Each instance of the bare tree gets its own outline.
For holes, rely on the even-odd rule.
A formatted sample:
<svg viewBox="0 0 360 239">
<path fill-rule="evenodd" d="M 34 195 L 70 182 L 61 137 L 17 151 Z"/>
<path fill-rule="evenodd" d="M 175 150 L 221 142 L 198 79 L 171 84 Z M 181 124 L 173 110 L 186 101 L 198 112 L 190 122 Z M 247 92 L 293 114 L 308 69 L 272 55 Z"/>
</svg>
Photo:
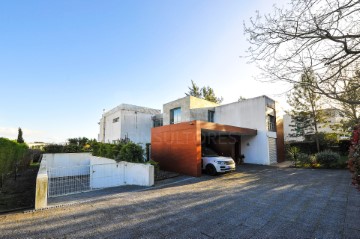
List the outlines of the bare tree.
<svg viewBox="0 0 360 239">
<path fill-rule="evenodd" d="M 261 16 L 258 12 L 256 18 L 251 18 L 249 24 L 244 24 L 245 33 L 251 46 L 248 51 L 251 62 L 256 62 L 263 71 L 263 78 L 273 81 L 285 81 L 291 83 L 296 83 L 299 77 L 304 70 L 309 68 L 313 69 L 318 79 L 313 86 L 315 91 L 329 98 L 351 104 L 360 104 L 360 100 L 343 97 L 346 90 L 342 78 L 345 70 L 348 72 L 355 68 L 360 59 L 360 0 L 291 0 L 285 9 L 274 6 L 273 13 Z M 354 82 L 351 89 L 356 90 L 360 88 L 359 82 Z"/>
<path fill-rule="evenodd" d="M 334 104 L 335 108 L 339 109 L 344 118 L 342 121 L 342 127 L 345 131 L 347 130 L 360 121 L 360 104 L 350 104 L 346 102 L 342 102 L 336 101 L 338 102 L 334 102 Z M 358 84 L 360 81 L 360 70 L 355 71 L 355 76 L 351 77 L 350 79 L 346 76 L 342 77 L 343 84 L 345 91 L 341 96 L 342 98 L 347 99 L 353 101 L 360 101 L 360 88 L 358 88 L 354 89 L 353 84 Z"/>
</svg>

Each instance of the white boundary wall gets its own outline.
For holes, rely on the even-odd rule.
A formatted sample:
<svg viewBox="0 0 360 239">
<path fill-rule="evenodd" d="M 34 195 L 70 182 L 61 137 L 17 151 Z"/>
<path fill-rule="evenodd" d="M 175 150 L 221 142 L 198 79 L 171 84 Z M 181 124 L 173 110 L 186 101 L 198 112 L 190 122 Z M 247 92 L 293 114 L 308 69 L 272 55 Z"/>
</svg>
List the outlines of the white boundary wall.
<svg viewBox="0 0 360 239">
<path fill-rule="evenodd" d="M 41 163 L 37 178 L 36 187 L 35 209 L 43 208 L 47 206 L 48 177 L 59 177 L 76 176 L 74 172 L 73 168 L 80 168 L 81 172 L 77 171 L 77 175 L 86 174 L 90 174 L 90 185 L 91 189 L 97 189 L 118 186 L 127 185 L 154 186 L 154 166 L 147 164 L 123 162 L 125 161 L 118 162 L 107 158 L 93 156 L 89 153 L 61 153 L 59 154 L 44 154 Z M 54 171 L 57 173 L 48 176 L 49 171 Z M 62 169 L 60 170 L 48 170 L 50 169 Z"/>
</svg>

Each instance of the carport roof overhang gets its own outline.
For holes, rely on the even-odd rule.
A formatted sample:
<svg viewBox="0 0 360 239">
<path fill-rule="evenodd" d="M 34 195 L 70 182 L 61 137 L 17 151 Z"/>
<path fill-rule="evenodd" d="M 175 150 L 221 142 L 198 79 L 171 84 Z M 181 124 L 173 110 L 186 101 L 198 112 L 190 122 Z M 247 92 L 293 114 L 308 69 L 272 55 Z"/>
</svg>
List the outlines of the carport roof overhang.
<svg viewBox="0 0 360 239">
<path fill-rule="evenodd" d="M 190 124 L 196 124 L 196 125 L 199 130 L 200 128 L 202 133 L 207 134 L 214 134 L 214 133 L 218 135 L 240 135 L 253 136 L 257 135 L 257 130 L 255 129 L 246 128 L 234 126 L 220 124 L 202 121 L 191 121 Z"/>
</svg>

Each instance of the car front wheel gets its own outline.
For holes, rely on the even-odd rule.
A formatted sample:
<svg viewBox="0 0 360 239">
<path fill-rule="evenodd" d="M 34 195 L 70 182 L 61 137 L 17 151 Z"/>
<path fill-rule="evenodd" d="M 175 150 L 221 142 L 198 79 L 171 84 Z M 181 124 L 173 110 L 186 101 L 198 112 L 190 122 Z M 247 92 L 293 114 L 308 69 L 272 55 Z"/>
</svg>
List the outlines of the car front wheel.
<svg viewBox="0 0 360 239">
<path fill-rule="evenodd" d="M 206 170 L 207 174 L 212 175 L 210 176 L 215 176 L 217 173 L 216 169 L 213 165 L 209 164 L 206 166 Z"/>
</svg>

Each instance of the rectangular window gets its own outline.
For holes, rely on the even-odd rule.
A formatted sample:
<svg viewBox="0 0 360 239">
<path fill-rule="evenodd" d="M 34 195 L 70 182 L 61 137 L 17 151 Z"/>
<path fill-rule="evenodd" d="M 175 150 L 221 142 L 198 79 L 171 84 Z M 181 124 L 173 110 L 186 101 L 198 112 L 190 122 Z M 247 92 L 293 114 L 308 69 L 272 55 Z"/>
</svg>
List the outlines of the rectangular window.
<svg viewBox="0 0 360 239">
<path fill-rule="evenodd" d="M 163 126 L 163 119 L 161 118 L 157 118 L 159 119 L 153 119 L 153 126 L 154 128 L 157 127 Z"/>
<path fill-rule="evenodd" d="M 119 117 L 113 119 L 113 123 L 119 122 Z"/>
<path fill-rule="evenodd" d="M 271 131 L 276 132 L 276 121 L 274 116 L 270 115 L 268 115 L 267 120 L 268 127 L 268 131 Z"/>
<path fill-rule="evenodd" d="M 215 111 L 213 111 L 209 110 L 208 113 L 208 122 L 214 122 L 214 117 Z"/>
<path fill-rule="evenodd" d="M 170 111 L 170 124 L 174 124 L 182 122 L 181 121 L 181 108 L 179 107 L 180 108 L 175 108 L 171 110 Z"/>
</svg>

